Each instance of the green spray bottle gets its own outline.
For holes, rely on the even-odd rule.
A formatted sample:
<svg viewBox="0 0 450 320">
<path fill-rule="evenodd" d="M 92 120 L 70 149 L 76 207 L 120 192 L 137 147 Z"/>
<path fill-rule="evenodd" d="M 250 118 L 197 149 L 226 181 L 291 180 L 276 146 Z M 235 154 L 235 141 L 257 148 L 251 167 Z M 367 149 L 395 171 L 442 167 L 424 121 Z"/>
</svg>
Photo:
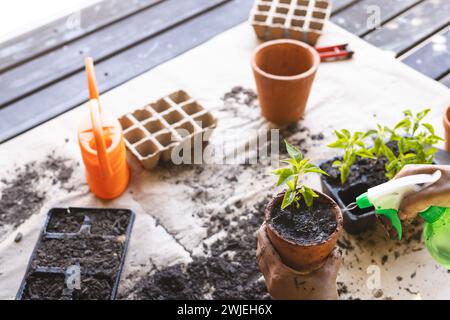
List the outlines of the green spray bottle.
<svg viewBox="0 0 450 320">
<path fill-rule="evenodd" d="M 398 216 L 398 212 L 403 198 L 412 193 L 418 192 L 434 183 L 440 179 L 441 175 L 441 171 L 437 171 L 433 174 L 421 174 L 399 178 L 377 186 L 370 189 L 356 199 L 356 205 L 362 209 L 374 206 L 376 214 L 386 216 L 392 224 L 393 228 L 397 231 L 398 239 L 402 240 L 402 227 L 401 222 Z M 433 258 L 441 265 L 450 270 L 450 208 L 435 206 L 431 206 L 418 214 L 425 220 L 423 235 L 426 247 Z"/>
</svg>

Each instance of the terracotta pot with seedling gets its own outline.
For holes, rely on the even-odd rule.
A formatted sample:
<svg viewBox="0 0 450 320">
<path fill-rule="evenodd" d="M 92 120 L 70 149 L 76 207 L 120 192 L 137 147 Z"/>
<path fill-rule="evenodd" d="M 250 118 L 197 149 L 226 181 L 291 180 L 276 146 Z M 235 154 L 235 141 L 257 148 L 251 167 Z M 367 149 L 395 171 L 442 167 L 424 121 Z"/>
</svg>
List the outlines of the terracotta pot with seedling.
<svg viewBox="0 0 450 320">
<path fill-rule="evenodd" d="M 356 197 L 371 188 L 386 182 L 394 177 L 406 164 L 433 164 L 437 150 L 434 146 L 442 139 L 435 134 L 434 126 L 423 121 L 431 109 L 426 109 L 414 115 L 410 110 L 403 111 L 404 117 L 393 127 L 378 124 L 376 128 L 363 132 L 352 133 L 346 129 L 335 131 L 336 141 L 328 145 L 328 147 L 343 150 L 343 156 L 329 160 L 321 164 L 320 168 L 329 173 L 328 177 L 322 177 L 322 186 L 325 193 L 334 198 L 341 207 L 345 208 L 350 204 L 355 201 Z M 373 208 L 362 209 L 354 208 L 350 210 L 344 210 L 344 229 L 351 234 L 360 234 L 373 226 L 377 220 Z"/>
<path fill-rule="evenodd" d="M 303 157 L 302 153 L 295 147 L 286 142 L 286 147 L 290 158 L 282 161 L 290 166 L 274 170 L 273 173 L 278 176 L 277 186 L 284 185 L 288 188 L 276 196 L 266 207 L 265 214 L 267 234 L 271 242 L 285 264 L 295 270 L 316 269 L 321 267 L 335 247 L 342 230 L 342 214 L 340 208 L 331 198 L 324 194 L 314 190 L 303 184 L 299 183 L 300 178 L 309 173 L 327 174 Z"/>
</svg>

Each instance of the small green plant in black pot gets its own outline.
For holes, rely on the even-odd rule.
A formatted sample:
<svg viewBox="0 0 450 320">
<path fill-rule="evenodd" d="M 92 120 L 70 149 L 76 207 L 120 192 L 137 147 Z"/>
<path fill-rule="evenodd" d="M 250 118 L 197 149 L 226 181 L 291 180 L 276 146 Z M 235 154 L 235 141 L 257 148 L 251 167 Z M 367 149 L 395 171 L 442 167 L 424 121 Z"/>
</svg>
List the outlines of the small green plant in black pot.
<svg viewBox="0 0 450 320">
<path fill-rule="evenodd" d="M 339 205 L 343 207 L 354 201 L 357 196 L 370 188 L 392 179 L 406 164 L 432 164 L 437 151 L 435 144 L 442 139 L 436 135 L 432 125 L 424 121 L 430 110 L 426 109 L 414 115 L 409 109 L 403 112 L 404 117 L 393 127 L 379 124 L 373 129 L 363 132 L 352 133 L 345 129 L 335 132 L 337 140 L 327 146 L 343 150 L 343 156 L 333 159 L 322 164 L 321 168 L 331 176 L 322 178 L 322 184 L 324 192 L 336 199 Z M 344 227 L 349 233 L 358 234 L 372 226 L 376 220 L 372 209 L 355 209 L 344 213 Z"/>
</svg>

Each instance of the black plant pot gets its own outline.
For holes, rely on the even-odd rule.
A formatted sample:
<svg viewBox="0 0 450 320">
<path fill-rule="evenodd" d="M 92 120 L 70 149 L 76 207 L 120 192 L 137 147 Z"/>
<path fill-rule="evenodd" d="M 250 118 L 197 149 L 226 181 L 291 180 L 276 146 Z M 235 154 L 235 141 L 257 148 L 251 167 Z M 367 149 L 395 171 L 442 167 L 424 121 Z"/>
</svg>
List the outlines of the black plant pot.
<svg viewBox="0 0 450 320">
<path fill-rule="evenodd" d="M 374 210 L 370 208 L 368 209 L 362 209 L 356 208 L 352 210 L 342 210 L 343 216 L 343 226 L 346 232 L 355 235 L 360 234 L 372 228 L 376 222 L 376 215 Z M 357 196 L 367 191 L 370 187 L 364 183 L 357 184 L 345 189 L 337 188 L 333 188 L 322 176 L 321 182 L 323 193 L 333 198 L 342 209 L 346 208 L 350 203 L 355 202 Z"/>
</svg>

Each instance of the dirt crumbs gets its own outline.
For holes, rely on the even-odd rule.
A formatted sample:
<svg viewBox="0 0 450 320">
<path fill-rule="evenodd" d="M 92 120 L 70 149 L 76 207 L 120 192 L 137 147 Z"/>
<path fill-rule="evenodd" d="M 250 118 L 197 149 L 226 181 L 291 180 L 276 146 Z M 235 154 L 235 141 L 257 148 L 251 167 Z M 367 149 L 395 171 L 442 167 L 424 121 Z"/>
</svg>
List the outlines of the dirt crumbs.
<svg viewBox="0 0 450 320">
<path fill-rule="evenodd" d="M 194 256 L 192 262 L 188 264 L 179 264 L 159 270 L 141 278 L 132 290 L 122 298 L 132 294 L 135 299 L 269 299 L 264 281 L 260 280 L 261 274 L 256 263 L 256 238 L 255 234 L 263 220 L 262 213 L 268 199 L 257 204 L 252 208 L 245 211 L 242 216 L 234 218 L 228 222 L 228 230 L 225 237 L 218 240 L 210 246 L 204 246 L 204 252 L 206 256 Z"/>
<path fill-rule="evenodd" d="M 226 103 L 232 103 L 236 104 L 245 105 L 248 107 L 254 107 L 258 104 L 256 104 L 257 100 L 257 96 L 256 92 L 252 89 L 245 88 L 241 86 L 234 86 L 230 91 L 225 93 L 222 98 L 222 100 Z"/>
<path fill-rule="evenodd" d="M 384 294 L 382 290 L 380 289 L 374 289 L 372 292 L 373 297 L 376 298 L 381 298 L 383 295 Z"/>
<path fill-rule="evenodd" d="M 338 280 L 337 285 L 337 289 L 339 298 L 340 297 L 344 295 L 347 295 L 349 293 L 347 285 L 343 282 L 339 282 Z"/>
<path fill-rule="evenodd" d="M 307 244 L 325 241 L 336 229 L 337 225 L 335 217 L 330 209 L 330 206 L 323 202 L 315 201 L 312 207 L 308 207 L 302 202 L 299 208 L 292 206 L 282 210 L 280 206 L 275 206 L 270 223 L 276 231 L 286 238 L 302 244 Z"/>
<path fill-rule="evenodd" d="M 46 179 L 50 179 L 52 185 L 56 184 L 70 192 L 72 190 L 66 186 L 72 175 L 74 166 L 72 160 L 57 156 L 54 153 L 47 156 L 43 162 L 30 162 L 21 167 L 17 167 L 7 173 L 11 178 L 5 178 L 0 181 L 3 186 L 0 190 L 1 194 L 0 203 L 0 226 L 9 225 L 18 226 L 34 213 L 38 213 L 44 202 L 47 196 L 47 190 L 38 186 L 39 183 Z"/>
</svg>

